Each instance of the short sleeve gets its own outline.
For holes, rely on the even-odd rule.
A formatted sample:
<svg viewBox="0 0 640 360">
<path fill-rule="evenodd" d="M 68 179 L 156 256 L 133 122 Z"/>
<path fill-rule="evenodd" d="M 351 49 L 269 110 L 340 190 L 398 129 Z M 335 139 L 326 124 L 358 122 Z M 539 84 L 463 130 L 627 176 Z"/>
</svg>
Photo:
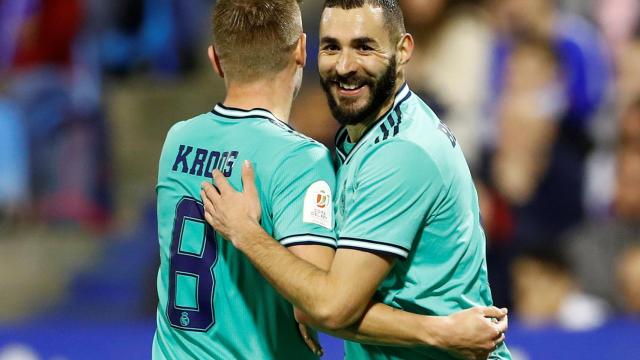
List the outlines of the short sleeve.
<svg viewBox="0 0 640 360">
<path fill-rule="evenodd" d="M 179 129 L 183 127 L 185 123 L 183 120 L 172 125 L 168 131 L 162 148 L 158 166 L 158 173 L 156 187 L 156 193 L 158 192 L 159 188 L 164 181 L 166 177 L 169 172 L 170 154 L 170 150 L 175 144 L 176 133 Z"/>
<path fill-rule="evenodd" d="M 274 229 L 274 236 L 283 246 L 303 245 L 308 244 L 329 246 L 335 248 L 336 244 L 334 228 L 333 197 L 335 186 L 335 174 L 332 164 L 329 151 L 322 145 L 314 143 L 305 143 L 298 146 L 287 153 L 274 173 L 271 193 L 272 217 Z"/>
<path fill-rule="evenodd" d="M 443 192 L 443 183 L 441 174 L 436 164 L 424 150 L 410 142 L 400 140 L 387 142 L 377 146 L 362 160 L 356 173 L 356 180 L 351 201 L 347 202 L 344 212 L 344 219 L 339 231 L 338 248 L 347 248 L 398 256 L 403 259 L 407 258 L 412 247 L 414 239 L 418 237 L 426 223 L 426 219 Z"/>
</svg>

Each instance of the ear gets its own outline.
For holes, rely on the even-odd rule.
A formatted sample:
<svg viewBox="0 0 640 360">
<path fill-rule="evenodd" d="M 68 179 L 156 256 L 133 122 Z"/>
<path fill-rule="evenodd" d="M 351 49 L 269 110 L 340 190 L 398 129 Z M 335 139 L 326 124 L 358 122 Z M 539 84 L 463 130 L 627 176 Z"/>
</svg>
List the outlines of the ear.
<svg viewBox="0 0 640 360">
<path fill-rule="evenodd" d="M 216 51 L 213 45 L 208 46 L 208 56 L 211 64 L 215 72 L 222 78 L 224 78 L 224 72 L 220 64 L 220 61 Z"/>
<path fill-rule="evenodd" d="M 306 63 L 306 59 L 307 55 L 306 50 L 306 34 L 302 33 L 298 39 L 294 53 L 296 64 L 302 67 L 304 67 Z"/>
<path fill-rule="evenodd" d="M 414 48 L 414 39 L 410 33 L 404 33 L 398 43 L 396 49 L 398 56 L 398 61 L 399 65 L 406 65 L 411 59 Z"/>
</svg>

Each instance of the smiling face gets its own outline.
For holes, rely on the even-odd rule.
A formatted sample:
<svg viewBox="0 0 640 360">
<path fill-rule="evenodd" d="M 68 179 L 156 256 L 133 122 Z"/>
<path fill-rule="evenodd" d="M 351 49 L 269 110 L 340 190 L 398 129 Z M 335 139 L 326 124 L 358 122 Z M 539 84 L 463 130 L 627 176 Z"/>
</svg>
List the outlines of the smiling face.
<svg viewBox="0 0 640 360">
<path fill-rule="evenodd" d="M 320 48 L 318 61 L 321 81 L 333 115 L 342 125 L 351 125 L 370 120 L 380 115 L 391 103 L 397 86 L 399 73 L 396 47 L 397 39 L 389 33 L 389 28 L 385 25 L 383 9 L 364 4 L 364 7 L 346 10 L 339 8 L 326 8 L 323 13 L 320 28 Z"/>
</svg>

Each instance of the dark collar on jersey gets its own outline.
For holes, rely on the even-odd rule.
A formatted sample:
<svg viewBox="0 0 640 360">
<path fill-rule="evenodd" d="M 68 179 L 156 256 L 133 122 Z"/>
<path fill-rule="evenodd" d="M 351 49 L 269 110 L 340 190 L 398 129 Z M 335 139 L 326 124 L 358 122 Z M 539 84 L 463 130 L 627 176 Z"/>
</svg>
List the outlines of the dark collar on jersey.
<svg viewBox="0 0 640 360">
<path fill-rule="evenodd" d="M 335 138 L 336 151 L 337 155 L 343 163 L 346 163 L 347 159 L 362 145 L 376 127 L 389 116 L 390 113 L 396 109 L 411 96 L 411 91 L 406 82 L 405 82 L 396 93 L 394 96 L 394 105 L 374 122 L 372 124 L 364 133 L 348 154 L 343 148 L 344 142 L 348 141 L 348 133 L 345 126 L 342 126 L 338 131 Z"/>
<path fill-rule="evenodd" d="M 290 125 L 283 121 L 279 119 L 270 111 L 266 109 L 262 108 L 255 108 L 248 110 L 226 106 L 219 102 L 210 112 L 214 114 L 223 117 L 231 119 L 254 118 L 263 118 L 275 123 L 278 125 L 282 125 L 286 126 L 289 130 L 294 130 Z"/>
</svg>

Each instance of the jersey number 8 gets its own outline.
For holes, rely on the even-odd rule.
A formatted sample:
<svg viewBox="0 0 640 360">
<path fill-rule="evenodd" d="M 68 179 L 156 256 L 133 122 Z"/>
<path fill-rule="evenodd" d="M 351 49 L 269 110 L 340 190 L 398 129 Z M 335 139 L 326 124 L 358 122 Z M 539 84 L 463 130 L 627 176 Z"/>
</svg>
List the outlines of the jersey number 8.
<svg viewBox="0 0 640 360">
<path fill-rule="evenodd" d="M 204 221 L 204 207 L 202 202 L 190 197 L 184 197 L 177 203 L 172 236 L 169 278 L 169 292 L 166 313 L 170 323 L 173 327 L 185 330 L 198 331 L 208 331 L 215 322 L 215 316 L 213 306 L 213 297 L 215 285 L 215 278 L 212 270 L 216 262 L 218 253 L 215 230 Z"/>
</svg>

